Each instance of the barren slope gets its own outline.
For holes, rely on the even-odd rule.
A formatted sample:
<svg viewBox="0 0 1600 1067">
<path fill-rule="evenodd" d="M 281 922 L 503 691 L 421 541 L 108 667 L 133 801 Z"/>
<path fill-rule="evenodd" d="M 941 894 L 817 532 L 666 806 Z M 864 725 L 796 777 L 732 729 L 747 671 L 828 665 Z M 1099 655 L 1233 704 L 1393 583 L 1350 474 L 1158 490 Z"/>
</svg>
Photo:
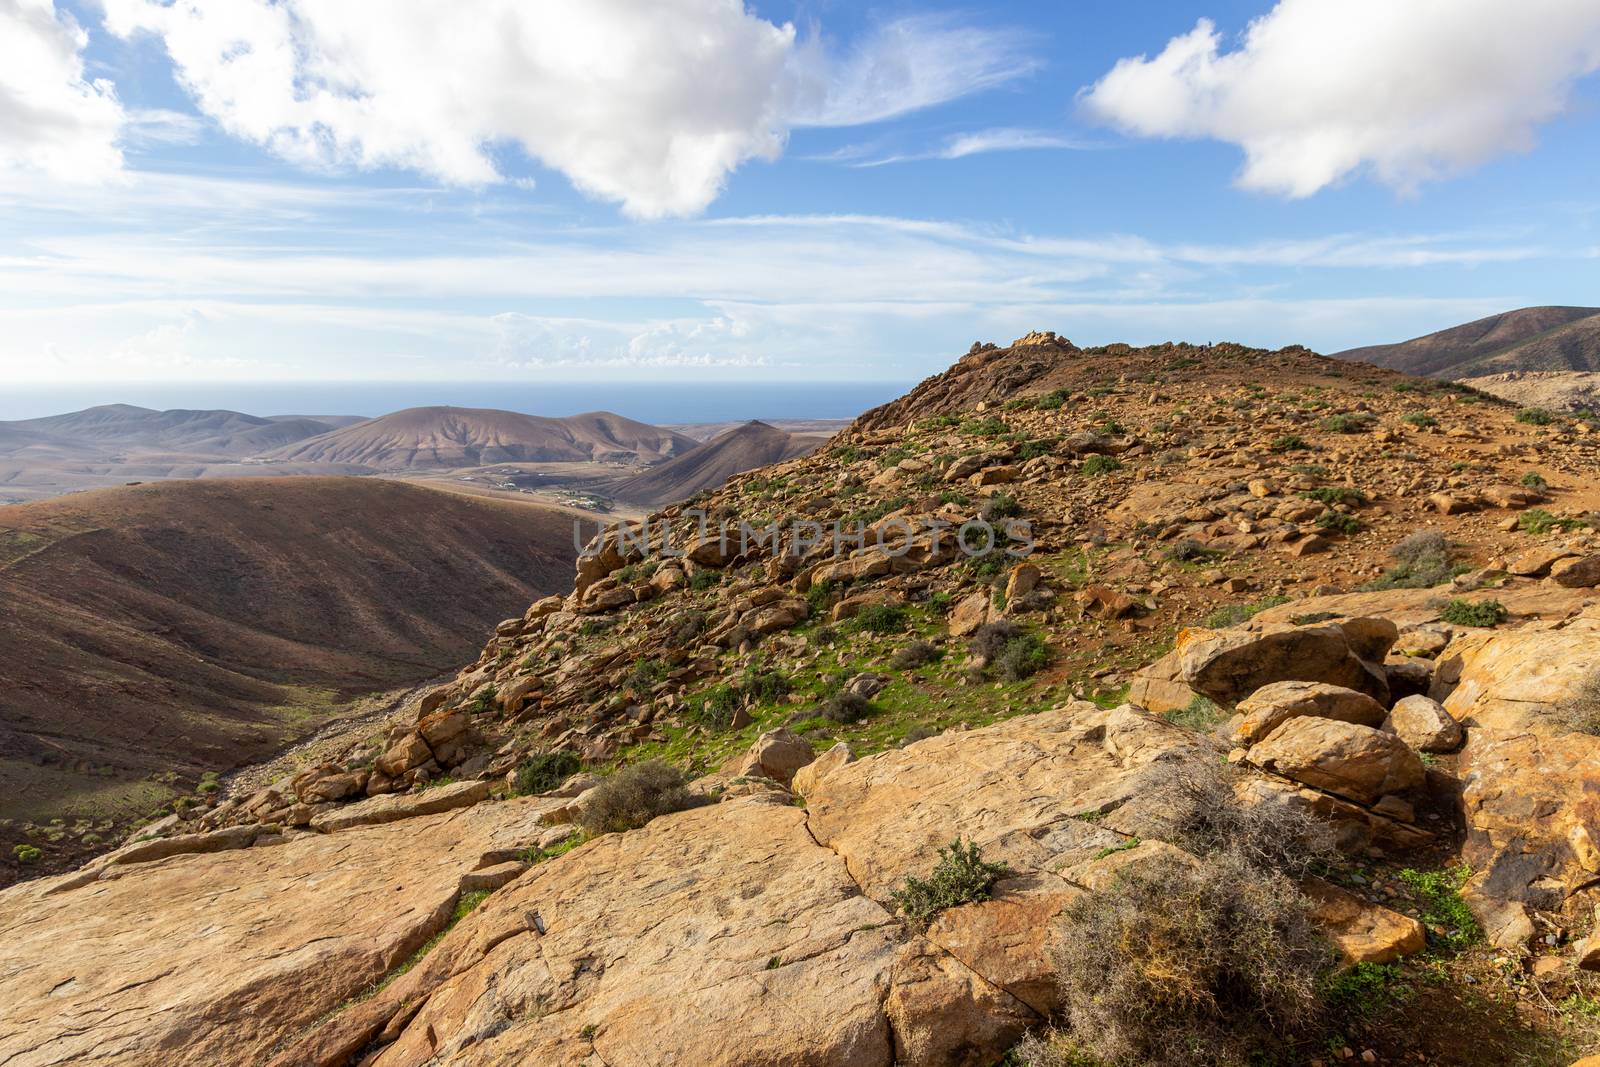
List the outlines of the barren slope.
<svg viewBox="0 0 1600 1067">
<path fill-rule="evenodd" d="M 567 585 L 573 553 L 568 516 L 554 509 L 485 502 L 376 479 L 286 478 L 169 483 L 98 491 L 0 510 L 0 816 L 53 813 L 77 798 L 89 809 L 112 813 L 140 807 L 163 792 L 149 776 L 173 770 L 187 777 L 261 758 L 356 695 L 425 679 L 470 654 L 488 627 L 535 597 Z"/>
<path fill-rule="evenodd" d="M 1396 344 L 1363 347 L 1336 353 L 1335 358 L 1363 361 L 1409 373 L 1445 379 L 1455 379 L 1514 371 L 1600 371 L 1600 308 L 1553 306 L 1526 308 L 1499 314 Z"/>
<path fill-rule="evenodd" d="M 792 434 L 758 421 L 751 421 L 644 472 L 612 483 L 603 489 L 607 494 L 631 503 L 660 504 L 686 499 L 699 491 L 718 488 L 731 477 L 745 471 L 809 454 L 823 444 L 826 437 Z"/>
</svg>

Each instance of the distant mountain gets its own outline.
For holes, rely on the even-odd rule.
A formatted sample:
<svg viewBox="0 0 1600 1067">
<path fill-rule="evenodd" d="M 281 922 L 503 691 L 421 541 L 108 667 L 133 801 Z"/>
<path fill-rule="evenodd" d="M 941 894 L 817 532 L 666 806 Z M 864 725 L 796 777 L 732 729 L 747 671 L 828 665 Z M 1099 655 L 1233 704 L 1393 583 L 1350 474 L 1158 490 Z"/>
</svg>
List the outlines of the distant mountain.
<svg viewBox="0 0 1600 1067">
<path fill-rule="evenodd" d="M 281 461 L 358 464 L 377 470 L 472 467 L 504 462 L 560 462 L 615 461 L 652 463 L 684 453 L 698 444 L 687 436 L 602 411 L 561 418 L 544 417 L 499 410 L 450 407 L 422 407 L 407 409 L 314 437 L 265 454 L 265 458 Z"/>
<path fill-rule="evenodd" d="M 810 453 L 827 441 L 825 436 L 792 434 L 759 421 L 751 421 L 724 433 L 684 454 L 655 466 L 644 472 L 603 486 L 600 491 L 626 502 L 651 505 L 680 501 L 702 490 L 718 488 L 735 474 Z"/>
<path fill-rule="evenodd" d="M 152 774 L 221 771 L 264 756 L 313 729 L 353 696 L 425 679 L 474 655 L 486 628 L 523 610 L 529 600 L 567 587 L 574 557 L 569 512 L 533 504 L 481 500 L 376 478 L 282 478 L 180 481 L 93 491 L 0 509 L 0 766 L 0 791 L 8 817 L 37 818 L 58 814 L 143 815 L 167 795 Z"/>
<path fill-rule="evenodd" d="M 1395 344 L 1369 346 L 1336 353 L 1335 358 L 1363 361 L 1408 373 L 1444 379 L 1455 379 L 1518 371 L 1600 371 L 1600 308 L 1550 306 L 1526 308 L 1499 314 Z"/>
<path fill-rule="evenodd" d="M 54 452 L 94 459 L 109 453 L 182 454 L 215 458 L 240 458 L 334 430 L 343 420 L 325 422 L 307 417 L 261 417 L 228 410 L 157 410 L 115 403 L 54 416 L 0 423 L 0 451 L 48 445 Z"/>
</svg>

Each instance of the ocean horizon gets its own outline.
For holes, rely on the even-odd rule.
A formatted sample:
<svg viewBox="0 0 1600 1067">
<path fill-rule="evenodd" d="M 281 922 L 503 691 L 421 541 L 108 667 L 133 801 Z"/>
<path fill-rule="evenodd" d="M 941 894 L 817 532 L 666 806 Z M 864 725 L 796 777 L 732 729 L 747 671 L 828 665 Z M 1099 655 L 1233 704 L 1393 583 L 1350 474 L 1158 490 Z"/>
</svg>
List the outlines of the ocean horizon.
<svg viewBox="0 0 1600 1067">
<path fill-rule="evenodd" d="M 0 395 L 0 420 L 9 421 L 56 415 L 95 406 L 120 403 L 156 409 L 226 409 L 261 416 L 378 416 L 406 408 L 437 405 L 508 410 L 534 415 L 562 416 L 601 409 L 646 423 L 697 423 L 752 419 L 811 418 L 848 419 L 904 393 L 913 382 L 877 382 L 830 384 L 787 382 L 760 384 L 577 383 L 425 382 L 213 382 L 179 383 L 92 382 L 15 385 Z"/>
</svg>

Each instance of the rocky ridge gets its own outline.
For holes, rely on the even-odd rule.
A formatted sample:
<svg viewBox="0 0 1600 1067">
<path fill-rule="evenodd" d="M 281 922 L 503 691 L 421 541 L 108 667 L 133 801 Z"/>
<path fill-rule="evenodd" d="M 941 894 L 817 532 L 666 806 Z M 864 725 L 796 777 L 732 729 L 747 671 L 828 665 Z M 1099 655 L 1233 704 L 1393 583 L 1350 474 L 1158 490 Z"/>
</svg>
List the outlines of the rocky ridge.
<svg viewBox="0 0 1600 1067">
<path fill-rule="evenodd" d="M 18 1063 L 61 1063 L 68 1054 L 156 1063 L 165 1039 L 117 983 L 143 988 L 137 963 L 114 964 L 83 1009 L 66 1010 L 86 963 L 148 928 L 149 910 L 105 896 L 119 886 L 196 878 L 222 890 L 211 906 L 260 924 L 292 910 L 308 946 L 324 944 L 341 918 L 289 894 L 249 901 L 237 892 L 257 855 L 317 872 L 346 849 L 390 850 L 438 874 L 420 909 L 371 914 L 374 949 L 307 990 L 320 949 L 291 953 L 259 997 L 296 988 L 302 1001 L 246 1041 L 204 1012 L 205 984 L 165 975 L 168 1003 L 191 1004 L 194 1055 L 290 1063 L 626 1063 L 989 1064 L 1059 1008 L 1048 944 L 1062 909 L 1135 869 L 1190 862 L 1150 804 L 1171 766 L 1231 759 L 1239 802 L 1308 810 L 1333 827 L 1351 866 L 1343 885 L 1307 885 L 1325 929 L 1352 962 L 1388 963 L 1443 935 L 1396 869 L 1470 864 L 1464 897 L 1516 975 L 1581 987 L 1600 826 L 1587 801 L 1600 742 L 1557 715 L 1596 670 L 1596 437 L 1580 423 L 1527 424 L 1493 400 L 1291 350 L 1272 354 L 1228 346 L 1081 351 L 1054 335 L 1032 335 L 1008 349 L 985 348 L 844 432 L 823 453 L 735 478 L 724 490 L 654 515 L 649 538 L 608 534 L 579 565 L 573 590 L 502 624 L 478 661 L 425 699 L 418 715 L 327 763 L 190 813 L 76 874 L 21 886 L 0 899 L 34 937 L 95 914 L 99 938 L 41 968 L 20 935 L 0 952 L 0 985 L 31 1013 L 29 1044 L 0 1045 Z M 698 794 L 719 801 L 585 841 L 571 824 L 594 795 L 588 772 L 539 797 L 512 797 L 537 759 L 564 751 L 594 769 L 661 756 L 692 769 Z M 893 892 L 958 835 L 1009 867 L 990 901 L 945 910 L 923 930 L 905 921 Z M 696 511 L 761 526 L 791 516 L 867 527 L 854 551 L 799 546 L 787 524 L 776 547 L 702 535 Z M 1030 557 L 968 557 L 947 532 L 978 519 L 1035 545 Z M 1388 551 L 1421 528 L 1440 538 L 1426 586 Z M 442 854 L 426 835 L 469 818 L 492 828 L 492 841 Z M 411 953 L 450 922 L 450 908 L 490 887 L 496 890 L 419 959 Z M 1454 605 L 1498 604 L 1496 625 L 1472 625 Z"/>
</svg>

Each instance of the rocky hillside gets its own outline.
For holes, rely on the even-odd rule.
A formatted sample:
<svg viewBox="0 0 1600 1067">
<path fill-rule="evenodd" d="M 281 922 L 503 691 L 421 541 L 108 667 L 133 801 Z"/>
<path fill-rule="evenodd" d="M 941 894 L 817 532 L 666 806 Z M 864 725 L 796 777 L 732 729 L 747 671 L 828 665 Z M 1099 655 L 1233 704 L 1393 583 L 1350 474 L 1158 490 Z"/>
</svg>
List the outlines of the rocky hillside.
<svg viewBox="0 0 1600 1067">
<path fill-rule="evenodd" d="M 721 434 L 691 450 L 659 464 L 642 473 L 605 484 L 602 490 L 608 495 L 627 502 L 654 506 L 684 500 L 703 491 L 720 488 L 732 475 L 809 454 L 824 444 L 825 436 L 793 434 L 758 421 L 751 421 Z"/>
<path fill-rule="evenodd" d="M 1513 371 L 1505 373 L 1462 379 L 1462 384 L 1512 402 L 1524 408 L 1579 414 L 1600 412 L 1600 372 L 1559 372 Z"/>
<path fill-rule="evenodd" d="M 490 503 L 375 479 L 289 479 L 175 482 L 78 494 L 51 501 L 0 508 L 0 788 L 5 850 L 20 841 L 14 823 L 66 819 L 40 842 L 59 860 L 94 844 L 127 818 L 141 819 L 202 779 L 263 758 L 343 710 L 361 694 L 418 683 L 458 663 L 477 642 L 475 635 L 517 604 L 566 584 L 573 556 L 570 515 L 553 509 Z"/>
<path fill-rule="evenodd" d="M 0 993 L 16 1023 L 0 1035 L 0 1062 L 364 1064 L 1060 1065 L 1315 1062 L 1565 1065 L 1594 1047 L 1600 949 L 1588 943 L 1600 873 L 1600 532 L 1600 431 L 1583 419 L 1537 418 L 1473 391 L 1311 355 L 1231 346 L 1080 349 L 1049 333 L 986 347 L 853 425 L 818 453 L 738 476 L 696 504 L 711 520 L 778 528 L 778 542 L 723 538 L 680 505 L 594 543 L 571 588 L 500 624 L 477 660 L 384 729 L 272 781 L 208 793 L 82 870 L 0 893 Z M 836 522 L 857 534 L 841 547 L 815 532 Z"/>
<path fill-rule="evenodd" d="M 296 443 L 265 455 L 278 462 L 352 464 L 376 470 L 471 467 L 511 462 L 609 461 L 651 463 L 688 451 L 698 443 L 682 434 L 602 412 L 555 418 L 489 409 L 445 407 L 423 407 L 402 410 Z"/>
<path fill-rule="evenodd" d="M 1368 362 L 1413 374 L 1445 379 L 1459 379 L 1518 371 L 1559 372 L 1600 372 L 1600 307 L 1535 307 L 1506 312 L 1399 343 L 1358 348 L 1337 353 L 1336 358 Z"/>
</svg>

